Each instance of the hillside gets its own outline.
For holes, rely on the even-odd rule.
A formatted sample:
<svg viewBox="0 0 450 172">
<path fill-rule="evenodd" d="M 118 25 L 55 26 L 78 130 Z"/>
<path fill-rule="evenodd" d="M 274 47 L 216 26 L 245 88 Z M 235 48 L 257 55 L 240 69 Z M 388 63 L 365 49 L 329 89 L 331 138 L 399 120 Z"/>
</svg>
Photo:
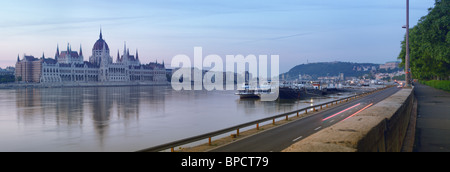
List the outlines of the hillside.
<svg viewBox="0 0 450 172">
<path fill-rule="evenodd" d="M 315 79 L 319 77 L 326 76 L 337 76 L 341 73 L 344 73 L 345 77 L 357 77 L 362 76 L 365 74 L 369 74 L 371 70 L 376 70 L 379 68 L 379 64 L 367 63 L 361 63 L 339 62 L 323 62 L 319 63 L 314 63 L 297 65 L 288 72 L 284 74 L 286 78 L 284 78 L 290 80 L 297 79 L 299 75 L 308 75 Z"/>
</svg>

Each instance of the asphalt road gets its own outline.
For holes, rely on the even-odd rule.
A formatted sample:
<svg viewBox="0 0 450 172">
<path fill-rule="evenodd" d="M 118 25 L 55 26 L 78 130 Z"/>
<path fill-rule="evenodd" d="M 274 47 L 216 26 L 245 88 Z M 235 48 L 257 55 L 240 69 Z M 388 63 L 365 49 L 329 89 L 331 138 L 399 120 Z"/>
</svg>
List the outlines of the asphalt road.
<svg viewBox="0 0 450 172">
<path fill-rule="evenodd" d="M 298 141 L 307 137 L 312 134 L 346 119 L 363 110 L 383 100 L 397 92 L 400 89 L 396 87 L 392 87 L 355 100 L 340 104 L 324 110 L 322 110 L 311 116 L 295 121 L 286 124 L 260 133 L 211 150 L 211 152 L 279 152 Z"/>
</svg>

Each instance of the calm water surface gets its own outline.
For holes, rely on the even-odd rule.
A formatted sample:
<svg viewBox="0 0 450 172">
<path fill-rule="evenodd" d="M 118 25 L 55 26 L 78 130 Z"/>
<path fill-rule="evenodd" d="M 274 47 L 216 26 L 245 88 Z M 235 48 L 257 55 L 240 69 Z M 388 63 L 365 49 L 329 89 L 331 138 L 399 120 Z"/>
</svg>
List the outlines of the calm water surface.
<svg viewBox="0 0 450 172">
<path fill-rule="evenodd" d="M 0 151 L 134 151 L 201 134 L 218 130 L 251 121 L 302 108 L 314 104 L 322 103 L 333 98 L 280 102 L 262 102 L 258 100 L 240 100 L 238 96 L 234 95 L 235 91 L 175 91 L 169 86 L 134 86 L 130 87 L 100 87 L 11 89 L 0 90 Z"/>
</svg>

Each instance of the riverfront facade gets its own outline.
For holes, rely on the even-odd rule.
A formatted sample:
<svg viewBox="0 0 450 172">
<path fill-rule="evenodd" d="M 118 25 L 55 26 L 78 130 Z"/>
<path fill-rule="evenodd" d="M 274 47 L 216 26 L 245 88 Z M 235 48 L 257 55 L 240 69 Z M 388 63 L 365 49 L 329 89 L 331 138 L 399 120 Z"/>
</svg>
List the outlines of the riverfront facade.
<svg viewBox="0 0 450 172">
<path fill-rule="evenodd" d="M 15 75 L 17 81 L 21 81 L 35 83 L 77 82 L 126 82 L 133 81 L 140 82 L 163 83 L 167 83 L 166 70 L 163 63 L 151 62 L 147 64 L 141 64 L 137 49 L 135 55 L 131 55 L 125 44 L 123 53 L 120 55 L 118 50 L 116 59 L 113 63 L 113 58 L 110 54 L 109 46 L 103 38 L 101 30 L 99 38 L 95 43 L 92 49 L 92 56 L 89 57 L 89 61 L 84 61 L 81 44 L 79 52 L 73 50 L 68 43 L 66 51 L 60 51 L 58 45 L 54 58 L 47 58 L 43 55 L 40 59 L 33 56 L 26 56 L 25 54 L 21 60 L 19 56 L 17 58 Z"/>
</svg>

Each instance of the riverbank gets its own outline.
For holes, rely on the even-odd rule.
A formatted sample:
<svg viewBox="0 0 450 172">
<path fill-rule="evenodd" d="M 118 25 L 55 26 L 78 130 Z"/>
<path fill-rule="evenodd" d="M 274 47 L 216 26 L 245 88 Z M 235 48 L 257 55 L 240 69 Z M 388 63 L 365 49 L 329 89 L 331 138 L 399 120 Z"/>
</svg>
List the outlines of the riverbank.
<svg viewBox="0 0 450 172">
<path fill-rule="evenodd" d="M 166 86 L 170 84 L 167 82 L 61 82 L 59 83 L 16 83 L 0 84 L 0 89 L 5 89 L 26 88 L 54 88 L 73 87 L 106 87 L 127 86 Z"/>
</svg>

